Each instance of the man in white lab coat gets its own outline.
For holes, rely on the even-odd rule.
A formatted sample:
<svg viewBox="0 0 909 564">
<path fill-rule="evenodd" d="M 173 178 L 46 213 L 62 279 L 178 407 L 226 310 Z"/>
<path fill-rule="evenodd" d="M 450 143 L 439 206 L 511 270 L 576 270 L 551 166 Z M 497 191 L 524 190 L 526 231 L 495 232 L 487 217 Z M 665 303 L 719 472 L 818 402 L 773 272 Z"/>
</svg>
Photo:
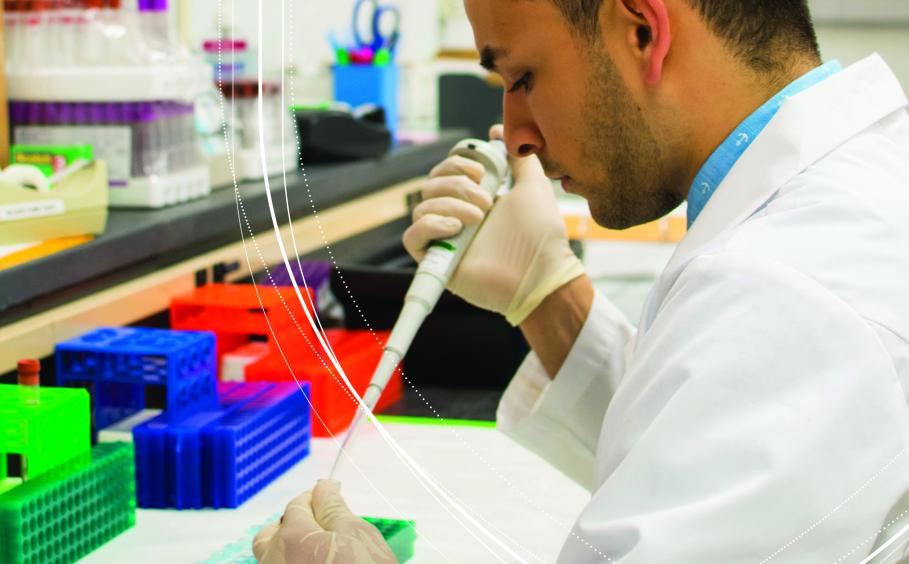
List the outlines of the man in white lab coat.
<svg viewBox="0 0 909 564">
<path fill-rule="evenodd" d="M 807 6 L 800 0 L 465 0 L 484 65 L 502 75 L 506 85 L 503 137 L 513 157 L 515 188 L 495 205 L 476 188 L 483 169 L 465 159 L 448 159 L 433 171 L 404 243 L 419 260 L 429 241 L 450 236 L 489 215 L 450 287 L 456 293 L 520 326 L 533 348 L 501 400 L 498 426 L 593 493 L 563 548 L 559 562 L 716 563 L 896 562 L 907 540 L 909 475 L 909 138 L 906 95 L 885 63 L 876 55 L 843 70 L 835 62 L 822 66 Z M 569 250 L 547 175 L 588 200 L 595 220 L 608 227 L 623 228 L 657 219 L 687 199 L 690 229 L 651 294 L 636 330 L 597 292 Z"/>
</svg>

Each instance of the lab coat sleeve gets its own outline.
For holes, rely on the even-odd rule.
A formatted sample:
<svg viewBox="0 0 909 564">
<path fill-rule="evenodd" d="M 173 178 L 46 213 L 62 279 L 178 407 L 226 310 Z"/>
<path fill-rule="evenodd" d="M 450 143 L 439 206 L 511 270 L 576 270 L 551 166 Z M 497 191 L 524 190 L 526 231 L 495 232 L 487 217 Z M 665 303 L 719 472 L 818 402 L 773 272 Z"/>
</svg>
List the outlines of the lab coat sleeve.
<svg viewBox="0 0 909 564">
<path fill-rule="evenodd" d="M 597 292 L 588 318 L 566 360 L 555 378 L 551 380 L 534 352 L 528 355 L 505 392 L 498 408 L 497 427 L 518 443 L 541 457 L 585 488 L 590 489 L 593 481 L 594 455 L 602 421 L 610 399 L 624 372 L 625 349 L 635 332 L 621 312 Z"/>
<path fill-rule="evenodd" d="M 869 551 L 903 493 L 909 490 L 909 427 L 905 395 L 890 357 L 875 331 L 851 306 L 810 278 L 770 260 L 726 252 L 694 259 L 668 292 L 654 321 L 639 337 L 632 361 L 603 421 L 597 460 L 597 487 L 564 546 L 559 563 L 752 563 L 859 562 Z"/>
</svg>

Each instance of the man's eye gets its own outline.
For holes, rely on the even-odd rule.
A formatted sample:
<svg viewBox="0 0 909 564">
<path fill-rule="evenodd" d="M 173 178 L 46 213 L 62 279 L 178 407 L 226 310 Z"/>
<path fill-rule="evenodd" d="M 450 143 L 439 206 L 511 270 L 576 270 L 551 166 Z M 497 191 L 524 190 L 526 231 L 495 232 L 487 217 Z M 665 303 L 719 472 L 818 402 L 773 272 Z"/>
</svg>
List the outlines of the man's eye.
<svg viewBox="0 0 909 564">
<path fill-rule="evenodd" d="M 513 93 L 522 88 L 525 90 L 525 93 L 529 92 L 531 88 L 531 80 L 532 76 L 530 72 L 526 73 L 509 89 L 508 93 Z"/>
</svg>

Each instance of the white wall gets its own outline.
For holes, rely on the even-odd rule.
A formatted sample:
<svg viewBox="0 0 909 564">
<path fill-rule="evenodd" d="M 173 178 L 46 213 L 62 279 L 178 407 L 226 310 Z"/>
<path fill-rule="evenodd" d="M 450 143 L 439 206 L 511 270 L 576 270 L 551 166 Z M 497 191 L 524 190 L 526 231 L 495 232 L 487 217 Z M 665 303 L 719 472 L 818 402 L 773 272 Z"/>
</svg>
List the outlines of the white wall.
<svg viewBox="0 0 909 564">
<path fill-rule="evenodd" d="M 286 63 L 295 65 L 297 69 L 306 72 L 322 68 L 334 58 L 326 35 L 333 29 L 340 36 L 349 35 L 354 0 L 178 0 L 189 5 L 189 32 L 194 42 L 216 37 L 218 32 L 218 15 L 220 10 L 224 36 L 231 33 L 263 49 L 264 71 L 271 74 L 280 73 L 282 18 L 284 25 Z M 398 47 L 398 60 L 404 64 L 432 59 L 438 49 L 439 10 L 437 0 L 379 0 L 383 4 L 397 5 L 402 14 L 401 38 Z M 263 35 L 262 44 L 258 46 L 258 6 L 261 1 L 263 7 L 262 20 Z"/>
<path fill-rule="evenodd" d="M 286 65 L 294 65 L 298 72 L 305 74 L 324 68 L 333 58 L 325 35 L 333 29 L 345 34 L 350 26 L 350 17 L 354 0 L 261 0 L 263 7 L 263 55 L 266 73 L 279 77 L 281 70 L 281 7 L 283 3 L 285 18 L 285 51 Z M 825 59 L 837 58 L 848 65 L 875 51 L 880 52 L 909 87 L 909 21 L 897 17 L 897 24 L 837 22 L 827 14 L 838 0 L 811 0 L 820 15 L 818 33 Z M 399 6 L 404 16 L 399 58 L 404 63 L 429 60 L 440 46 L 451 48 L 473 48 L 472 36 L 461 6 L 461 0 L 381 0 Z M 220 7 L 224 27 L 245 38 L 253 44 L 257 43 L 257 7 L 260 0 L 177 0 L 189 6 L 189 31 L 195 41 L 217 36 L 217 15 Z M 447 23 L 442 30 L 439 21 L 441 12 Z M 874 0 L 880 4 L 886 0 Z"/>
<path fill-rule="evenodd" d="M 827 60 L 837 59 L 845 65 L 853 63 L 875 52 L 879 52 L 893 69 L 905 88 L 909 91 L 909 24 L 889 25 L 850 23 L 822 23 L 817 24 L 818 37 L 823 56 Z"/>
</svg>

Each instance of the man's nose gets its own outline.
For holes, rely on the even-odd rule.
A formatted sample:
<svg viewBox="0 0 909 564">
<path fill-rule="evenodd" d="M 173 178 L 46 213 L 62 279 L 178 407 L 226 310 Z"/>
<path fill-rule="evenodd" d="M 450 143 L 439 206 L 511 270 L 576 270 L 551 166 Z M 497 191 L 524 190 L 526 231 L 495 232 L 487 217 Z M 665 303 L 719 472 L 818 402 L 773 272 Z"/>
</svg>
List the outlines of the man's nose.
<svg viewBox="0 0 909 564">
<path fill-rule="evenodd" d="M 541 133 L 533 117 L 532 111 L 526 101 L 526 94 L 519 92 L 510 93 L 506 92 L 503 100 L 504 118 L 505 140 L 508 151 L 514 157 L 525 157 L 539 153 L 543 149 L 544 141 Z"/>
</svg>

